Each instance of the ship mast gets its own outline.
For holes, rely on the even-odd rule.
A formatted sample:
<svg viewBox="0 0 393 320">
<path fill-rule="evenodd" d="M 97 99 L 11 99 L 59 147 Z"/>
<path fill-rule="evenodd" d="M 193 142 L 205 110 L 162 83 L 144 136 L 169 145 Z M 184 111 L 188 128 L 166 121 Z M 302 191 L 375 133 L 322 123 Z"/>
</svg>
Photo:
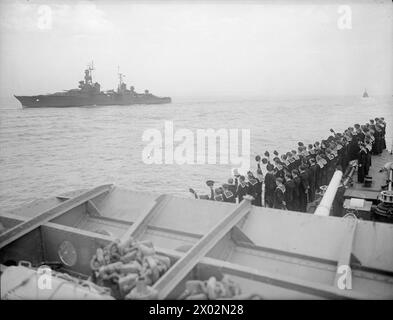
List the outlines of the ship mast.
<svg viewBox="0 0 393 320">
<path fill-rule="evenodd" d="M 118 91 L 121 91 L 123 87 L 123 77 L 125 77 L 125 75 L 121 73 L 120 72 L 120 68 L 118 65 L 118 72 L 119 80 Z"/>
<path fill-rule="evenodd" d="M 94 66 L 93 61 L 89 64 L 88 63 L 88 67 L 85 71 L 85 84 L 93 85 L 92 84 L 92 71 L 94 70 Z"/>
</svg>

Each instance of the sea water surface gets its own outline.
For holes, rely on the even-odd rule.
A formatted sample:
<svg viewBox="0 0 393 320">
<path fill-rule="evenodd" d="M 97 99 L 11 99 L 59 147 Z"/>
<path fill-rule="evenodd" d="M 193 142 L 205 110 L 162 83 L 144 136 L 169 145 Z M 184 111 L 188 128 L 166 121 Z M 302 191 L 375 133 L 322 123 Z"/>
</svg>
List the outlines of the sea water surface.
<svg viewBox="0 0 393 320">
<path fill-rule="evenodd" d="M 189 129 L 196 134 L 196 129 L 251 129 L 251 164 L 255 168 L 254 155 L 263 154 L 266 150 L 284 152 L 295 148 L 298 142 L 313 143 L 330 135 L 329 129 L 333 128 L 339 132 L 356 123 L 363 124 L 371 118 L 383 116 L 387 122 L 387 146 L 391 149 L 393 133 L 393 98 L 384 96 L 365 99 L 358 97 L 308 97 L 264 98 L 249 100 L 173 99 L 173 103 L 164 105 L 57 108 L 23 109 L 17 101 L 3 102 L 0 106 L 0 210 L 5 211 L 36 199 L 57 195 L 71 190 L 89 188 L 102 184 L 111 183 L 134 190 L 191 196 L 187 190 L 191 187 L 202 193 L 208 192 L 205 181 L 211 179 L 223 183 L 230 177 L 232 164 L 179 165 L 175 164 L 144 164 L 141 153 L 148 143 L 142 141 L 142 134 L 149 129 L 158 129 L 164 134 L 164 121 L 173 121 L 175 131 L 179 129 Z"/>
</svg>

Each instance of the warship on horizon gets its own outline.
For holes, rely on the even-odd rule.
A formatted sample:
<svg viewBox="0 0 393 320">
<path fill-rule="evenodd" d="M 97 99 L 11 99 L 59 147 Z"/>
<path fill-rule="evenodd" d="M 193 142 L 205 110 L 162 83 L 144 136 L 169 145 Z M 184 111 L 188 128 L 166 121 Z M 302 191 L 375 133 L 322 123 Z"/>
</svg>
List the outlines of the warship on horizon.
<svg viewBox="0 0 393 320">
<path fill-rule="evenodd" d="M 147 89 L 143 94 L 135 92 L 132 85 L 128 90 L 126 85 L 123 81 L 123 75 L 119 71 L 119 83 L 117 91 L 113 90 L 103 91 L 100 90 L 100 84 L 97 82 L 93 83 L 92 77 L 93 63 L 91 63 L 85 71 L 84 81 L 79 81 L 79 85 L 77 89 L 66 90 L 63 92 L 57 92 L 52 94 L 29 96 L 20 96 L 14 95 L 21 103 L 23 107 L 33 108 L 36 107 L 68 107 L 91 106 L 127 105 L 144 104 L 160 104 L 171 103 L 171 97 L 158 97 L 152 94 Z"/>
</svg>

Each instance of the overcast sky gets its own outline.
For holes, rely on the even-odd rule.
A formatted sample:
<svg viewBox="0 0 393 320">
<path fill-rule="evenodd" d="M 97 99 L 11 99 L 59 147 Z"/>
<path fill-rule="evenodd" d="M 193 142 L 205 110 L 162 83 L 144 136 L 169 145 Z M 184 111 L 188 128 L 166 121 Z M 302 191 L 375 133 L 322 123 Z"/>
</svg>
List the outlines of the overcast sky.
<svg viewBox="0 0 393 320">
<path fill-rule="evenodd" d="M 352 29 L 340 29 L 337 22 L 344 13 L 339 9 L 340 2 L 332 2 L 328 5 L 314 5 L 310 1 L 292 5 L 283 1 L 278 4 L 262 1 L 242 3 L 237 1 L 191 2 L 182 3 L 178 1 L 165 2 L 99 1 L 0 1 L 0 95 L 48 93 L 77 87 L 78 83 L 83 77 L 83 71 L 89 61 L 94 60 L 95 67 L 94 78 L 105 90 L 117 87 L 117 69 L 119 64 L 128 85 L 134 85 L 137 91 L 148 89 L 156 94 L 175 97 L 190 96 L 195 97 L 229 95 L 239 96 L 302 95 L 360 95 L 366 87 L 371 94 L 392 94 L 393 55 L 392 8 L 390 1 L 363 2 L 359 4 L 348 3 L 352 14 Z M 49 9 L 52 22 L 43 19 Z"/>
</svg>

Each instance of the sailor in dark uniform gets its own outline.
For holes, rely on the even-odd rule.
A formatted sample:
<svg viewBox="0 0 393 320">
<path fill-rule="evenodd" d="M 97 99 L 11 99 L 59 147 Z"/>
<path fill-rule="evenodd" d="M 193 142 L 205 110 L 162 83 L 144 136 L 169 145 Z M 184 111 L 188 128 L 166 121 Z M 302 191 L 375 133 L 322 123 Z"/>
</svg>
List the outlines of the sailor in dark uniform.
<svg viewBox="0 0 393 320">
<path fill-rule="evenodd" d="M 295 169 L 295 170 L 292 171 L 292 178 L 295 185 L 295 187 L 293 195 L 293 207 L 295 211 L 300 211 L 300 199 L 301 195 L 300 194 L 300 190 L 301 180 L 299 176 L 299 171 Z"/>
<path fill-rule="evenodd" d="M 367 129 L 366 125 L 361 125 L 358 134 L 360 138 L 359 140 L 362 141 L 364 141 L 365 137 L 365 132 L 369 129 Z"/>
<path fill-rule="evenodd" d="M 287 158 L 287 155 L 286 154 L 282 154 L 281 157 L 281 163 L 283 167 L 284 172 L 284 176 L 286 171 L 287 172 L 289 169 L 289 164 L 290 164 Z"/>
<path fill-rule="evenodd" d="M 371 142 L 366 134 L 365 143 L 365 148 L 367 152 L 367 159 L 365 167 L 365 175 L 367 176 L 369 172 L 369 168 L 371 167 L 371 161 L 372 157 L 371 154 L 372 146 Z"/>
<path fill-rule="evenodd" d="M 328 147 L 326 150 L 326 158 L 327 162 L 326 167 L 326 184 L 329 184 L 333 176 L 335 169 L 335 159 L 334 155 Z"/>
<path fill-rule="evenodd" d="M 288 164 L 289 162 L 288 166 L 288 170 L 291 174 L 292 170 L 296 169 L 295 166 L 295 158 L 294 160 L 292 152 L 288 152 L 286 153 Z"/>
<path fill-rule="evenodd" d="M 358 156 L 358 182 L 363 184 L 366 173 L 367 159 L 367 150 L 366 150 L 363 142 L 359 141 L 359 146 L 360 148 Z"/>
<path fill-rule="evenodd" d="M 378 122 L 379 126 L 380 126 L 382 131 L 381 135 L 382 143 L 381 149 L 384 150 L 386 149 L 386 141 L 385 137 L 386 133 L 386 124 L 383 120 L 383 118 L 380 118 Z"/>
<path fill-rule="evenodd" d="M 346 152 L 345 143 L 346 143 L 345 138 L 342 137 L 344 136 L 340 136 L 340 138 L 338 142 L 337 141 L 337 146 L 338 158 L 339 158 L 338 162 L 341 166 L 343 168 L 343 172 L 345 172 L 348 164 Z"/>
<path fill-rule="evenodd" d="M 327 140 L 322 140 L 320 146 L 320 148 L 324 153 L 327 147 L 326 142 L 326 141 Z"/>
<path fill-rule="evenodd" d="M 265 151 L 264 155 L 267 160 L 268 163 L 270 163 L 270 153 L 267 151 Z"/>
<path fill-rule="evenodd" d="M 228 184 L 223 184 L 223 194 L 224 202 L 234 203 L 236 202 L 235 195 L 234 193 L 230 191 L 229 186 Z"/>
<path fill-rule="evenodd" d="M 284 210 L 286 209 L 285 194 L 285 187 L 283 183 L 283 179 L 281 178 L 276 178 L 276 188 L 274 192 L 274 203 L 273 207 L 276 209 L 280 209 Z"/>
<path fill-rule="evenodd" d="M 266 174 L 267 170 L 267 164 L 269 163 L 267 158 L 262 158 L 262 162 L 261 160 L 262 164 L 257 168 L 261 168 L 262 172 L 262 174 Z"/>
<path fill-rule="evenodd" d="M 317 190 L 323 185 L 322 180 L 322 172 L 324 165 L 323 165 L 321 156 L 318 154 L 317 154 L 315 159 L 316 163 L 316 190 Z"/>
<path fill-rule="evenodd" d="M 299 155 L 298 155 L 296 150 L 292 150 L 291 153 L 292 151 L 294 162 L 294 166 L 296 170 L 297 170 L 301 163 L 301 161 Z"/>
<path fill-rule="evenodd" d="M 223 189 L 220 187 L 215 189 L 214 200 L 217 201 L 224 202 Z"/>
<path fill-rule="evenodd" d="M 361 139 L 365 137 L 362 137 L 361 126 L 359 124 L 355 124 L 354 127 L 355 132 L 356 130 L 356 135 L 358 140 L 363 140 Z"/>
<path fill-rule="evenodd" d="M 320 145 L 320 144 L 317 140 L 314 144 L 314 149 L 316 152 L 317 153 L 321 150 Z"/>
<path fill-rule="evenodd" d="M 321 173 L 321 186 L 326 185 L 328 184 L 327 173 L 327 169 L 328 161 L 327 157 L 325 153 L 321 153 L 320 156 L 321 159 L 320 162 L 323 166 L 320 171 Z"/>
<path fill-rule="evenodd" d="M 239 178 L 237 192 L 236 190 L 236 195 L 238 199 L 239 203 L 243 200 L 243 198 L 247 193 L 248 195 L 248 185 L 246 181 L 244 176 L 240 176 Z"/>
<path fill-rule="evenodd" d="M 256 156 L 255 161 L 256 159 L 257 165 L 257 177 L 260 183 L 261 191 L 262 192 L 263 173 L 263 171 L 261 165 L 261 158 L 260 156 Z"/>
<path fill-rule="evenodd" d="M 286 173 L 285 176 L 285 185 L 284 183 L 285 189 L 285 200 L 287 209 L 292 211 L 296 211 L 297 209 L 295 203 L 296 189 L 295 191 L 296 187 L 295 182 L 294 182 L 290 173 Z"/>
<path fill-rule="evenodd" d="M 345 150 L 343 151 L 345 155 L 344 156 L 346 167 L 349 165 L 350 159 L 350 151 L 352 138 L 349 132 L 348 132 L 344 135 L 345 143 Z"/>
<path fill-rule="evenodd" d="M 235 183 L 233 178 L 229 178 L 228 181 L 227 186 L 228 184 L 228 190 L 235 196 L 237 188 L 237 184 Z M 237 179 L 236 180 L 237 182 Z"/>
<path fill-rule="evenodd" d="M 300 166 L 299 168 L 300 172 L 299 176 L 301 181 L 300 186 L 300 211 L 303 212 L 307 212 L 308 196 L 310 185 L 309 187 L 309 182 L 308 175 L 304 166 Z"/>
<path fill-rule="evenodd" d="M 381 154 L 383 149 L 382 134 L 382 129 L 380 125 L 378 124 L 376 124 L 375 127 L 376 131 L 375 132 L 376 153 L 377 155 Z"/>
<path fill-rule="evenodd" d="M 308 178 L 309 176 L 309 183 L 310 187 L 309 192 L 309 201 L 311 202 L 315 200 L 315 194 L 317 186 L 317 166 L 314 158 L 310 158 L 309 162 L 310 162 L 309 172 Z"/>
<path fill-rule="evenodd" d="M 207 180 L 206 183 L 206 184 L 210 189 L 210 195 L 198 195 L 193 188 L 189 188 L 189 192 L 193 194 L 196 199 L 211 200 L 215 200 L 215 192 L 213 188 L 214 183 L 215 182 L 211 180 Z"/>
<path fill-rule="evenodd" d="M 299 165 L 302 165 L 304 161 L 304 157 L 303 146 L 298 146 L 297 154 L 299 155 L 300 163 Z M 300 141 L 299 143 L 301 143 Z"/>
<path fill-rule="evenodd" d="M 283 179 L 284 175 L 284 168 L 279 158 L 277 157 L 276 157 L 272 160 L 274 160 L 275 169 L 274 170 L 275 176 L 276 178 L 279 177 Z"/>
<path fill-rule="evenodd" d="M 351 161 L 357 159 L 357 157 L 359 150 L 357 135 L 357 133 L 352 129 L 354 128 L 350 127 L 351 141 L 350 140 L 349 155 L 349 161 Z"/>
<path fill-rule="evenodd" d="M 272 164 L 268 163 L 270 164 L 267 164 L 267 172 L 265 176 L 265 201 L 267 206 L 271 208 L 272 206 L 273 208 L 274 198 L 274 191 L 276 187 L 275 179 L 276 179 L 273 172 L 274 168 Z"/>
<path fill-rule="evenodd" d="M 308 147 L 308 151 L 309 155 L 308 158 L 308 162 L 312 157 L 315 161 L 316 151 L 314 149 L 312 144 L 309 144 Z"/>
<path fill-rule="evenodd" d="M 253 201 L 252 199 L 252 204 L 256 206 L 261 206 L 262 198 L 261 193 L 262 195 L 262 184 L 260 180 L 254 176 L 252 172 L 248 171 L 247 173 L 249 189 L 248 190 L 248 194 L 250 194 L 254 199 Z"/>
</svg>

